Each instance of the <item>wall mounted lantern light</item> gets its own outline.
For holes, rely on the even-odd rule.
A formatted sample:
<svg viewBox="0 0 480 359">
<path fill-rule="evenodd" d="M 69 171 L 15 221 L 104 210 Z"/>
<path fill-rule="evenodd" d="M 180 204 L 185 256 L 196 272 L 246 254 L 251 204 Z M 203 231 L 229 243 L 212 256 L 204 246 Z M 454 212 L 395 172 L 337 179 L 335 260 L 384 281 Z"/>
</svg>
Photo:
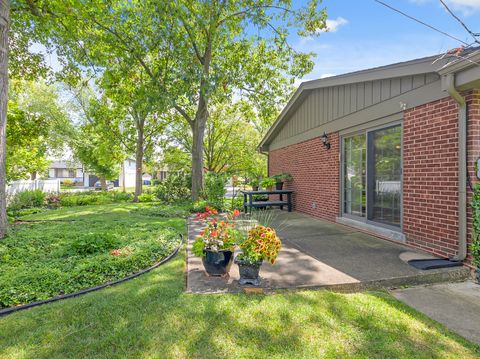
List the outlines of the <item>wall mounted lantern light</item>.
<svg viewBox="0 0 480 359">
<path fill-rule="evenodd" d="M 322 142 L 322 143 L 327 150 L 329 150 L 331 147 L 331 145 L 329 141 L 328 135 L 327 135 L 325 131 L 324 133 L 320 138 Z"/>
</svg>

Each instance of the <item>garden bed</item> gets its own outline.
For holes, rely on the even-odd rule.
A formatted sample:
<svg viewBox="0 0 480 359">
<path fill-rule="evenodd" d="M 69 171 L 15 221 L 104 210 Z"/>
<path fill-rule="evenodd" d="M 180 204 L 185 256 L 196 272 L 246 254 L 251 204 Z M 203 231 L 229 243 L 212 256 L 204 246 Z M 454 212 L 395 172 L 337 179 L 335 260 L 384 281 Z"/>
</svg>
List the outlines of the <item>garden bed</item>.
<svg viewBox="0 0 480 359">
<path fill-rule="evenodd" d="M 184 231 L 186 211 L 180 208 L 149 204 L 111 204 L 68 208 L 47 211 L 22 217 L 21 220 L 38 222 L 23 222 L 14 226 L 9 233 L 8 237 L 0 242 L 0 308 L 10 307 L 47 299 L 56 296 L 70 293 L 126 277 L 146 268 L 168 256 L 181 243 L 179 234 Z"/>
</svg>

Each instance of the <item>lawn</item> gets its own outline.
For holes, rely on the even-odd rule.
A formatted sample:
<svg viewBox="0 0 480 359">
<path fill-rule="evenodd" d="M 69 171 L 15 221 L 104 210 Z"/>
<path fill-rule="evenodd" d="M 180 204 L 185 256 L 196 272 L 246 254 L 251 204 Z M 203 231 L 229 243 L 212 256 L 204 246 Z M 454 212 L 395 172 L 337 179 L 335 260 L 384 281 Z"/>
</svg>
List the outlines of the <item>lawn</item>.
<svg viewBox="0 0 480 359">
<path fill-rule="evenodd" d="M 179 243 L 179 234 L 185 230 L 185 216 L 189 213 L 183 209 L 150 204 L 128 204 L 127 203 L 63 208 L 55 210 L 43 210 L 39 213 L 22 217 L 23 222 L 13 226 L 7 238 L 0 242 L 0 308 L 46 299 L 59 294 L 69 293 L 124 277 L 148 267 L 170 254 Z"/>
<path fill-rule="evenodd" d="M 269 295 L 226 294 L 220 295 L 197 295 L 184 293 L 184 276 L 185 256 L 183 250 L 171 261 L 149 273 L 127 282 L 82 296 L 53 303 L 0 317 L 0 358 L 7 358 L 234 358 L 356 357 L 475 358 L 480 355 L 480 348 L 450 332 L 446 328 L 399 302 L 385 292 L 344 294 L 322 291 L 283 292 Z M 17 282 L 31 285 L 35 290 L 62 287 L 56 282 L 77 285 L 78 278 L 72 275 L 81 265 L 83 256 L 73 255 L 72 264 L 63 257 L 75 237 L 81 239 L 84 233 L 111 234 L 117 246 L 129 244 L 134 247 L 151 238 L 164 238 L 160 251 L 146 255 L 149 262 L 167 254 L 176 244 L 173 234 L 186 232 L 183 208 L 149 204 L 112 204 L 47 210 L 22 218 L 39 222 L 17 225 L 1 244 L 0 285 L 3 291 L 17 287 Z M 101 251 L 91 255 L 96 268 L 111 268 L 111 260 L 120 259 Z M 124 273 L 119 268 L 100 278 L 104 280 Z M 56 276 L 45 276 L 51 269 Z M 106 237 L 93 235 L 97 240 Z"/>
<path fill-rule="evenodd" d="M 241 358 L 296 358 L 339 357 L 476 358 L 480 355 L 480 348 L 449 332 L 445 328 L 399 302 L 386 293 L 339 294 L 325 291 L 308 291 L 270 295 L 225 294 L 221 295 L 194 295 L 184 293 L 184 254 L 179 254 L 174 260 L 143 276 L 123 284 L 75 298 L 19 312 L 0 319 L 0 358 Z"/>
</svg>

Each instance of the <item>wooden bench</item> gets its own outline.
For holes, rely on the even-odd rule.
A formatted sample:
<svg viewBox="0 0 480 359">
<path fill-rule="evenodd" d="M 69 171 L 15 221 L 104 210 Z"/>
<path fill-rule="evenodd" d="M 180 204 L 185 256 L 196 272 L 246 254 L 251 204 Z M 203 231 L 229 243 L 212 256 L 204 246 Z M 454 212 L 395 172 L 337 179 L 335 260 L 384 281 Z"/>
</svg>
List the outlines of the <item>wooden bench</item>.
<svg viewBox="0 0 480 359">
<path fill-rule="evenodd" d="M 292 190 L 272 190 L 270 191 L 264 190 L 260 191 L 240 191 L 244 196 L 244 209 L 246 214 L 249 208 L 251 213 L 251 208 L 260 208 L 273 207 L 278 206 L 282 211 L 284 206 L 287 206 L 288 212 L 292 212 Z M 279 195 L 279 200 L 267 201 L 254 201 L 252 197 L 256 195 Z M 284 201 L 284 195 L 288 198 Z"/>
</svg>

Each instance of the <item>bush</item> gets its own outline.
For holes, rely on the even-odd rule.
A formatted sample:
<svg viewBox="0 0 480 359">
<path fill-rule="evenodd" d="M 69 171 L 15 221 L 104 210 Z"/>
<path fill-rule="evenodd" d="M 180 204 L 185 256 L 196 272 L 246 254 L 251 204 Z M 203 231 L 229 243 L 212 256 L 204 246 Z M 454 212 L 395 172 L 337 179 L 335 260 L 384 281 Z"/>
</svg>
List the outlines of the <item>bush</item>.
<svg viewBox="0 0 480 359">
<path fill-rule="evenodd" d="M 60 206 L 61 197 L 59 194 L 53 193 L 49 193 L 45 198 L 45 204 L 50 208 L 59 208 Z"/>
<path fill-rule="evenodd" d="M 7 210 L 12 217 L 18 217 L 22 209 L 35 208 L 44 207 L 45 195 L 41 190 L 26 190 L 28 191 L 18 192 L 13 196 L 9 202 Z"/>
<path fill-rule="evenodd" d="M 66 207 L 89 205 L 99 204 L 118 203 L 127 202 L 132 200 L 133 196 L 129 193 L 120 192 L 116 191 L 106 192 L 96 192 L 93 191 L 89 192 L 65 193 L 60 196 L 60 205 Z"/>
<path fill-rule="evenodd" d="M 226 199 L 225 202 L 226 205 L 228 210 L 232 211 L 235 209 L 243 210 L 244 206 L 244 200 L 243 195 L 238 196 L 238 195 L 235 197 L 230 199 Z"/>
<path fill-rule="evenodd" d="M 205 185 L 204 194 L 208 205 L 215 208 L 219 210 L 224 210 L 225 208 L 224 202 L 226 191 L 225 186 L 227 182 L 227 176 L 224 174 L 208 173 L 205 177 Z"/>
<path fill-rule="evenodd" d="M 189 177 L 182 175 L 170 175 L 155 188 L 154 192 L 157 198 L 161 201 L 167 203 L 172 203 L 178 201 L 182 201 L 190 199 L 191 191 L 190 192 L 191 184 L 191 180 Z"/>
<path fill-rule="evenodd" d="M 66 187 L 72 187 L 74 185 L 74 181 L 70 179 L 67 179 L 63 180 L 62 184 Z"/>
<path fill-rule="evenodd" d="M 207 201 L 203 200 L 199 200 L 195 202 L 194 202 L 191 208 L 191 212 L 197 213 L 200 212 L 205 212 L 206 210 L 207 205 L 208 207 Z"/>
<path fill-rule="evenodd" d="M 138 196 L 138 201 L 143 203 L 146 202 L 153 202 L 157 200 L 156 196 L 154 194 L 150 193 L 144 193 Z"/>
</svg>

